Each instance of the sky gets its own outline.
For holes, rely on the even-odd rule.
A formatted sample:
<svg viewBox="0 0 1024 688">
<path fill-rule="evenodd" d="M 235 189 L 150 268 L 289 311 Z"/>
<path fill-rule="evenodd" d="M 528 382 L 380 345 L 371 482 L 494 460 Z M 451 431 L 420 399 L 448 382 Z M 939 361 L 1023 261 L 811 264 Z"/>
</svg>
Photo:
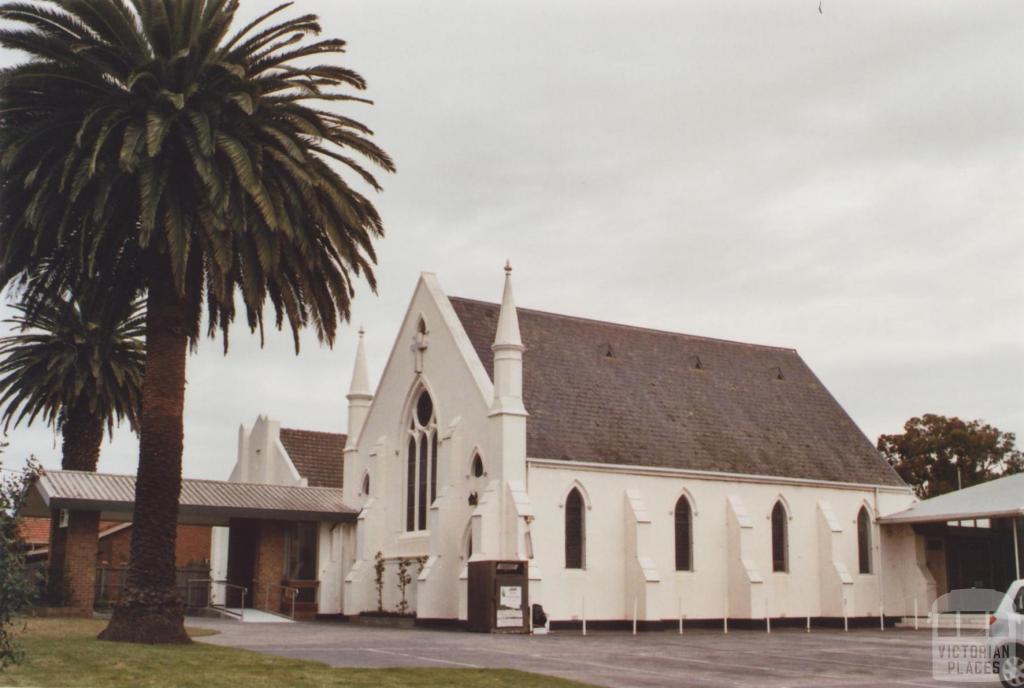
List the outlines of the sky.
<svg viewBox="0 0 1024 688">
<path fill-rule="evenodd" d="M 296 357 L 289 332 L 269 335 L 263 348 L 241 323 L 225 356 L 219 341 L 206 340 L 188 361 L 184 469 L 188 477 L 226 478 L 236 458 L 237 428 L 264 413 L 287 427 L 343 432 L 356 329 L 365 326 L 371 377 L 379 377 L 420 271 L 435 272 L 447 294 L 499 301 L 505 260 L 511 259 L 519 306 L 673 331 L 796 348 L 870 439 L 899 431 L 908 418 L 928 412 L 979 418 L 1024 437 L 1024 86 L 1024 5 L 1020 1 L 840 0 L 770 2 L 709 1 L 549 2 L 298 0 L 294 10 L 320 14 L 325 34 L 350 43 L 342 63 L 365 76 L 374 106 L 355 105 L 346 112 L 367 124 L 398 166 L 376 198 L 388 235 L 379 243 L 378 294 L 361 283 L 351 321 L 330 350 L 307 334 Z M 32 453 L 47 467 L 60 467 L 59 439 L 40 426 L 11 430 L 4 459 L 9 467 Z M 103 446 L 99 470 L 131 474 L 137 465 L 137 440 L 122 428 Z M 266 10 L 270 3 L 244 0 L 241 20 Z"/>
</svg>

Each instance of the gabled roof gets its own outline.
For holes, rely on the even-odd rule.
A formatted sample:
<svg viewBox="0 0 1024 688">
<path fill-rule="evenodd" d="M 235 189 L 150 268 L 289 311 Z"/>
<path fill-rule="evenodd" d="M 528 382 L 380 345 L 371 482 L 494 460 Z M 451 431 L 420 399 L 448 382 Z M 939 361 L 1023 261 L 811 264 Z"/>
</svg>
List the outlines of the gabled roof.
<svg viewBox="0 0 1024 688">
<path fill-rule="evenodd" d="M 343 487 L 343 454 L 347 438 L 345 434 L 281 428 L 279 437 L 290 458 L 301 476 L 307 479 L 309 486 L 339 488 Z"/>
<path fill-rule="evenodd" d="M 179 523 L 226 525 L 231 518 L 257 518 L 282 520 L 353 521 L 358 512 L 342 503 L 342 489 L 333 488 L 293 486 L 190 479 L 184 478 L 179 503 Z M 20 513 L 24 516 L 44 516 L 52 509 L 73 509 L 99 511 L 104 520 L 130 520 L 134 506 L 135 476 L 76 471 L 52 470 L 44 473 L 30 486 L 27 501 Z"/>
<path fill-rule="evenodd" d="M 524 403 L 529 415 L 527 423 L 527 451 L 530 458 L 607 463 L 868 484 L 902 486 L 902 481 L 793 349 L 746 344 L 628 326 L 519 308 L 517 312 L 524 345 Z M 451 296 L 450 301 L 488 374 L 493 377 L 493 342 L 498 319 L 499 305 Z"/>
<path fill-rule="evenodd" d="M 881 517 L 878 521 L 888 524 L 937 522 L 983 518 L 1001 518 L 1019 516 L 1024 516 L 1024 473 L 1019 473 L 938 496 L 918 502 L 902 512 Z"/>
</svg>

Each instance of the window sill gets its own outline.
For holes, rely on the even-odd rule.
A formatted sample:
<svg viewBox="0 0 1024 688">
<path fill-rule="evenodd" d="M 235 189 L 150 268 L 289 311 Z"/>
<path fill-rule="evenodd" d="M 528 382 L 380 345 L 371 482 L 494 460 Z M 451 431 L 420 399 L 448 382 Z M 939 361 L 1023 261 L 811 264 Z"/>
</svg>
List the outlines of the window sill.
<svg viewBox="0 0 1024 688">
<path fill-rule="evenodd" d="M 401 534 L 398 539 L 401 541 L 413 541 L 421 539 L 426 539 L 430 537 L 430 530 L 419 530 L 417 531 L 408 531 Z"/>
</svg>

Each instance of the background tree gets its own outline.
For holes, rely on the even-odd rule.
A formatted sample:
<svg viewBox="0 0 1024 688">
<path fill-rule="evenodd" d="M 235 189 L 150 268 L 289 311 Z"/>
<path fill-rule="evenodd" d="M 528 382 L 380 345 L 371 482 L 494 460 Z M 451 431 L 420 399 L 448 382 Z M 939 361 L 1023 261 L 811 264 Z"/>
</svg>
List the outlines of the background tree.
<svg viewBox="0 0 1024 688">
<path fill-rule="evenodd" d="M 321 28 L 314 14 L 274 23 L 286 4 L 272 9 L 229 36 L 238 0 L 56 0 L 46 5 L 11 2 L 0 6 L 0 45 L 28 53 L 28 61 L 0 72 L 0 286 L 30 271 L 54 253 L 66 255 L 74 269 L 136 276 L 147 297 L 145 370 L 131 554 L 126 588 L 102 638 L 146 642 L 187 642 L 181 602 L 174 590 L 174 553 L 183 443 L 183 415 L 186 349 L 197 342 L 205 302 L 210 334 L 227 331 L 235 316 L 236 291 L 250 329 L 262 332 L 265 303 L 273 304 L 277 328 L 287 319 L 298 350 L 300 328 L 312 326 L 320 340 L 332 344 L 339 320 L 348 319 L 355 278 L 363 275 L 373 288 L 373 240 L 384 232 L 374 205 L 338 171 L 352 173 L 357 185 L 379 191 L 378 183 L 358 158 L 391 172 L 392 160 L 369 139 L 370 129 L 332 108 L 351 101 L 369 102 L 338 89 L 366 87 L 356 72 L 320 60 L 343 52 L 345 43 L 336 39 L 310 40 Z"/>
<path fill-rule="evenodd" d="M 55 428 L 62 435 L 62 469 L 96 471 L 104 426 L 111 432 L 115 423 L 126 419 L 134 429 L 138 423 L 144 366 L 144 300 L 136 299 L 123 307 L 96 288 L 79 288 L 77 294 L 49 295 L 33 303 L 23 301 L 11 305 L 19 315 L 5 321 L 18 329 L 17 333 L 0 339 L 0 403 L 5 430 L 22 422 L 31 423 L 38 419 Z"/>
<path fill-rule="evenodd" d="M 1016 449 L 1014 433 L 1004 432 L 979 420 L 966 421 L 934 414 L 927 414 L 909 419 L 905 424 L 903 433 L 879 436 L 877 448 L 905 481 L 914 488 L 919 497 L 928 498 L 995 479 L 1007 475 L 1024 471 L 1024 455 Z"/>
</svg>

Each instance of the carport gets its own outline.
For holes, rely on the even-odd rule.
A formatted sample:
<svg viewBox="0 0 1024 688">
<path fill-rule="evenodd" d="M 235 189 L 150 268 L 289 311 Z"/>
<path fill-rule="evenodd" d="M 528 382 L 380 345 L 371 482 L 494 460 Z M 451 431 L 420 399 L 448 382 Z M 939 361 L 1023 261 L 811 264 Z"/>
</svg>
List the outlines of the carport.
<svg viewBox="0 0 1024 688">
<path fill-rule="evenodd" d="M 236 541 L 228 556 L 228 579 L 231 584 L 249 591 L 281 588 L 287 582 L 284 564 L 289 532 L 310 523 L 353 523 L 358 512 L 342 503 L 342 489 L 332 488 L 243 483 L 185 478 L 182 482 L 177 523 L 229 527 L 229 542 Z M 74 471 L 53 470 L 44 472 L 28 489 L 26 501 L 20 513 L 24 516 L 51 518 L 50 577 L 58 576 L 68 595 L 66 605 L 84 612 L 91 612 L 95 579 L 98 521 L 131 521 L 133 516 L 136 476 Z M 266 608 L 280 606 L 280 599 L 271 599 L 268 593 L 263 601 Z M 290 581 L 307 584 L 311 581 Z"/>
<path fill-rule="evenodd" d="M 1024 548 L 1024 474 L 1016 474 L 918 502 L 906 510 L 879 518 L 879 522 L 884 526 L 910 525 L 920 537 L 924 538 L 928 566 L 936 580 L 939 595 L 954 589 L 975 588 L 1005 589 L 1012 580 L 1021 578 L 1021 555 Z"/>
</svg>

